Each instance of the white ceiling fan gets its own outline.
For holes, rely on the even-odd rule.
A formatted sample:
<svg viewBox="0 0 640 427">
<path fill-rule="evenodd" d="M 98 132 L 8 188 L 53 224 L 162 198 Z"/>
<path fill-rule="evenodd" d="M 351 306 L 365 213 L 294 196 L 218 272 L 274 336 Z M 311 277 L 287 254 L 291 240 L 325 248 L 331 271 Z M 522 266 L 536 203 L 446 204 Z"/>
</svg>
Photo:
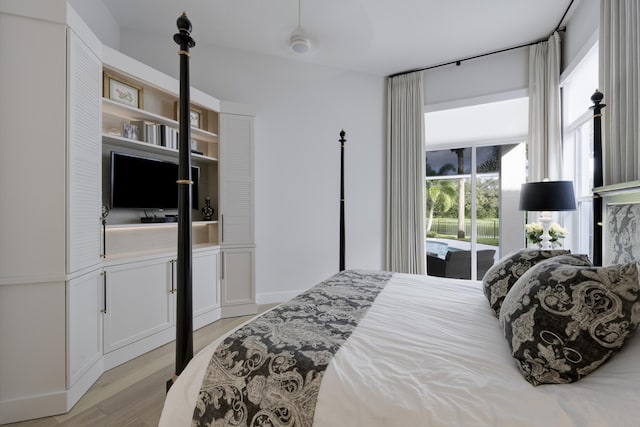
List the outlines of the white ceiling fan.
<svg viewBox="0 0 640 427">
<path fill-rule="evenodd" d="M 293 31 L 289 39 L 289 45 L 293 52 L 300 55 L 305 54 L 310 50 L 311 46 L 311 42 L 301 24 L 301 0 L 298 0 L 298 25 Z"/>
</svg>

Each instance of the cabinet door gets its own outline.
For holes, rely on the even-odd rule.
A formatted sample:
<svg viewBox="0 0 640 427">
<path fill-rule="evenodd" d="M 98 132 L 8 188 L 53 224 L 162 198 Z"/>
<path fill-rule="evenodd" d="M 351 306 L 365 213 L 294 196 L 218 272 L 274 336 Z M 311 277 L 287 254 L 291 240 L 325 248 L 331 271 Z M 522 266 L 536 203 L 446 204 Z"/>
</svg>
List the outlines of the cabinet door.
<svg viewBox="0 0 640 427">
<path fill-rule="evenodd" d="M 41 281 L 45 278 L 61 277 L 65 272 L 65 184 L 66 180 L 65 157 L 66 120 L 65 103 L 67 94 L 65 82 L 66 76 L 65 27 L 46 21 L 28 18 L 29 14 L 23 16 L 4 13 L 8 4 L 13 2 L 2 1 L 0 17 L 0 166 L 1 175 L 0 184 L 0 278 L 10 283 L 19 280 Z M 61 3 L 50 2 L 45 9 L 44 3 L 29 3 L 34 9 L 49 10 L 60 7 Z M 15 45 L 17 35 L 21 35 L 19 47 Z M 5 368 L 5 362 L 0 360 L 0 370 Z M 28 2 L 18 2 L 24 6 Z"/>
<path fill-rule="evenodd" d="M 192 284 L 193 314 L 194 317 L 201 315 L 220 307 L 219 297 L 218 276 L 219 251 L 211 251 L 195 253 L 192 259 Z"/>
<path fill-rule="evenodd" d="M 68 387 L 71 388 L 102 356 L 102 324 L 100 310 L 102 306 L 103 276 L 100 270 L 97 270 L 67 282 L 67 341 Z"/>
<path fill-rule="evenodd" d="M 254 250 L 251 248 L 235 248 L 233 249 L 225 249 L 222 253 L 222 283 L 221 293 L 223 312 L 223 316 L 228 316 L 248 314 L 256 313 L 255 298 L 254 273 Z"/>
<path fill-rule="evenodd" d="M 69 86 L 67 160 L 68 175 L 67 208 L 67 272 L 71 273 L 98 264 L 100 260 L 100 215 L 101 141 L 100 137 L 101 127 L 101 62 L 87 45 L 72 31 L 68 31 L 68 80 Z"/>
<path fill-rule="evenodd" d="M 220 233 L 220 240 L 222 244 L 243 245 L 249 245 L 254 243 L 254 223 L 253 219 L 254 205 L 254 183 L 253 176 L 254 172 L 253 147 L 253 117 L 230 114 L 220 114 L 220 157 L 219 161 L 220 171 L 220 199 L 219 203 L 221 228 Z"/>
<path fill-rule="evenodd" d="M 173 326 L 174 322 L 174 302 L 173 293 L 176 287 L 173 281 L 172 264 L 169 257 L 155 260 L 131 263 L 111 267 L 106 270 L 104 314 L 104 353 L 109 352 Z"/>
</svg>

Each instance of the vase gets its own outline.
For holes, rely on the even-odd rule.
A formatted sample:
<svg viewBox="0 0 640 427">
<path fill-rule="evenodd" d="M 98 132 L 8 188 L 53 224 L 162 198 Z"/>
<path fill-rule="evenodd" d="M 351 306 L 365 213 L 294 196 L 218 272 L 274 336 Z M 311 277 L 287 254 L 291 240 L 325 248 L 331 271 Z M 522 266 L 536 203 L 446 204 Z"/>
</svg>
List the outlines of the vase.
<svg viewBox="0 0 640 427">
<path fill-rule="evenodd" d="M 201 211 L 203 216 L 203 220 L 206 221 L 210 221 L 213 219 L 214 211 L 213 207 L 211 205 L 211 201 L 210 197 L 206 197 L 205 200 L 205 204 Z"/>
</svg>

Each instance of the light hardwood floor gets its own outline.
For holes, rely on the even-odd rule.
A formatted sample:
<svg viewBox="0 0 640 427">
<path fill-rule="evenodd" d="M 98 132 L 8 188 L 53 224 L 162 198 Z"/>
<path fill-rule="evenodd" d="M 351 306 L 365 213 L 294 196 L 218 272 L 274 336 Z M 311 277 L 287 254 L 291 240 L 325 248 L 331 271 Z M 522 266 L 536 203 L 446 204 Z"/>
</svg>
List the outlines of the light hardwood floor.
<svg viewBox="0 0 640 427">
<path fill-rule="evenodd" d="M 105 372 L 89 390 L 67 414 L 5 425 L 2 427 L 51 427 L 55 426 L 82 427 L 100 427 L 104 426 L 131 427 L 157 427 L 166 394 L 166 383 L 174 374 L 175 342 L 171 342 L 124 364 Z M 194 354 L 210 342 L 254 316 L 244 316 L 219 320 L 194 332 Z M 271 305 L 259 306 L 259 313 L 269 309 Z"/>
</svg>

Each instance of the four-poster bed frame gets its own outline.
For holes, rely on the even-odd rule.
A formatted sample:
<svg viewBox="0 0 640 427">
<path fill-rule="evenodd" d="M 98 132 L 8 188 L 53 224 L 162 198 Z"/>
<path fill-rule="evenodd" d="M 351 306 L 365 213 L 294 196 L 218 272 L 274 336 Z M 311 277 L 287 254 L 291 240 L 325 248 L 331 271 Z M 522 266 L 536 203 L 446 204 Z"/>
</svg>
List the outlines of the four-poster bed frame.
<svg viewBox="0 0 640 427">
<path fill-rule="evenodd" d="M 180 47 L 178 53 L 180 57 L 179 129 L 178 209 L 178 240 L 177 263 L 177 289 L 176 346 L 176 357 L 175 374 L 167 383 L 167 390 L 169 389 L 193 357 L 192 278 L 192 217 L 191 208 L 192 204 L 191 179 L 191 150 L 190 143 L 191 137 L 189 113 L 190 109 L 189 48 L 195 47 L 195 42 L 190 35 L 192 27 L 191 23 L 184 12 L 177 20 L 178 33 L 174 35 L 173 39 Z"/>
<path fill-rule="evenodd" d="M 624 373 L 612 387 L 607 381 L 617 373 L 610 363 L 566 393 L 566 385 L 545 389 L 545 393 L 538 393 L 521 379 L 504 347 L 504 336 L 476 286 L 467 281 L 386 272 L 345 270 L 344 146 L 346 133 L 341 130 L 339 273 L 211 343 L 193 359 L 192 316 L 191 171 L 189 77 L 189 49 L 196 44 L 190 36 L 191 24 L 184 12 L 177 22 L 179 32 L 173 38 L 180 45 L 179 160 L 178 279 L 175 376 L 167 382 L 168 395 L 160 422 L 160 426 L 209 425 L 216 420 L 235 425 L 377 425 L 392 420 L 400 425 L 414 425 L 427 419 L 442 420 L 446 426 L 452 418 L 500 426 L 510 425 L 517 418 L 526 425 L 538 425 L 582 416 L 585 400 L 598 421 L 607 419 L 607 425 L 619 425 L 640 415 L 627 416 L 624 397 L 633 393 L 640 377 L 633 357 L 617 356 Z M 592 97 L 594 114 L 594 187 L 602 187 L 602 144 L 600 123 L 603 95 L 597 91 Z M 594 265 L 602 265 L 602 201 L 594 191 Z M 460 395 L 466 396 L 451 414 L 448 407 L 429 400 L 429 396 L 444 396 L 440 401 L 458 402 Z M 603 390 L 596 400 L 591 397 L 589 386 L 582 388 L 584 383 Z M 401 373 L 391 385 L 386 373 L 390 368 Z M 564 403 L 560 415 L 554 413 L 553 406 L 561 399 Z M 640 344 L 636 338 L 631 352 L 640 350 Z M 377 393 L 393 386 L 394 393 Z M 464 380 L 456 388 L 456 375 Z M 369 323 L 360 327 L 366 313 Z M 415 356 L 426 362 L 416 365 Z M 481 337 L 479 344 L 468 337 Z M 374 362 L 379 358 L 384 360 L 379 367 Z"/>
</svg>

